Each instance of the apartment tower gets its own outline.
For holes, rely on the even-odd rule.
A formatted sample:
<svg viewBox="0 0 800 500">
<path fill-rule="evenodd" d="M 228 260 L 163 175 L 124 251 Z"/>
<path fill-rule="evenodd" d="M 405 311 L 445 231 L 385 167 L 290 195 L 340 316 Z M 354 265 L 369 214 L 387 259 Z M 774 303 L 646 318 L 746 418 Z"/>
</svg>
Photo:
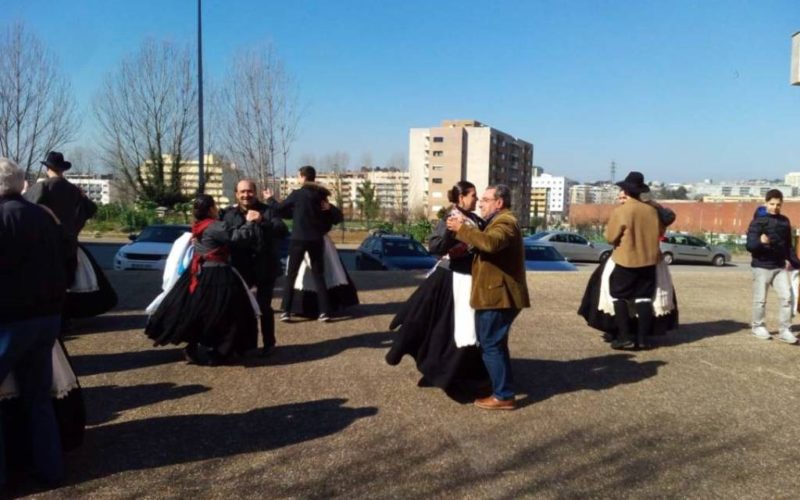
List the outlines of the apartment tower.
<svg viewBox="0 0 800 500">
<path fill-rule="evenodd" d="M 444 120 L 440 127 L 409 129 L 409 210 L 412 215 L 422 214 L 429 219 L 435 219 L 442 208 L 448 206 L 447 191 L 459 180 L 468 180 L 477 186 L 479 196 L 488 185 L 503 183 L 512 189 L 512 208 L 522 226 L 528 226 L 530 217 L 531 178 L 533 165 L 533 144 L 473 120 Z"/>
</svg>

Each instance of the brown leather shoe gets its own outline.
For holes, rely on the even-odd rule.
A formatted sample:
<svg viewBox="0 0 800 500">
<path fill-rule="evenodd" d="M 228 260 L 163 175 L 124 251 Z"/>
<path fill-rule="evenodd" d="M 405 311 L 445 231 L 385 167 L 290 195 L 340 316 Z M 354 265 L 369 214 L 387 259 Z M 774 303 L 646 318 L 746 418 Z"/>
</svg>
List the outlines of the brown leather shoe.
<svg viewBox="0 0 800 500">
<path fill-rule="evenodd" d="M 497 398 L 492 395 L 486 398 L 482 398 L 474 400 L 474 405 L 480 408 L 488 410 L 514 410 L 516 406 L 514 398 L 506 400 L 501 400 Z"/>
</svg>

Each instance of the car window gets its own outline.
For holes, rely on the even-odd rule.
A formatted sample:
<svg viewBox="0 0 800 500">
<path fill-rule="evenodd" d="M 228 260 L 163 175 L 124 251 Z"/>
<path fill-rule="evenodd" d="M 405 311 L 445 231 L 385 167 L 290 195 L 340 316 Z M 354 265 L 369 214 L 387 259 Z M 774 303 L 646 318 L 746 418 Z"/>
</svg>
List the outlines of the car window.
<svg viewBox="0 0 800 500">
<path fill-rule="evenodd" d="M 529 245 L 525 247 L 525 260 L 542 261 L 564 261 L 563 256 L 554 248 L 549 246 Z"/>
<path fill-rule="evenodd" d="M 567 235 L 570 243 L 585 245 L 588 243 L 587 240 L 582 237 L 578 235 L 570 234 L 571 235 Z"/>
<path fill-rule="evenodd" d="M 688 240 L 690 245 L 700 247 L 704 247 L 706 246 L 706 242 L 697 238 L 691 237 L 689 237 Z"/>
<path fill-rule="evenodd" d="M 560 234 L 556 234 L 551 237 L 549 241 L 556 242 L 567 242 L 567 240 L 566 235 Z"/>
<path fill-rule="evenodd" d="M 409 257 L 428 256 L 429 254 L 425 248 L 421 244 L 414 240 L 387 239 L 383 241 L 385 257 Z"/>
<path fill-rule="evenodd" d="M 675 237 L 674 238 L 674 244 L 685 245 L 687 245 L 688 244 L 685 236 L 677 236 Z"/>
<path fill-rule="evenodd" d="M 160 226 L 148 226 L 142 231 L 136 239 L 137 242 L 147 242 L 172 243 L 180 237 L 184 233 L 189 231 L 189 228 Z"/>
<path fill-rule="evenodd" d="M 537 232 L 532 235 L 528 236 L 527 239 L 533 240 L 537 240 L 547 236 L 551 233 L 547 231 L 539 231 L 541 232 Z"/>
<path fill-rule="evenodd" d="M 361 245 L 361 250 L 365 252 L 369 252 L 373 244 L 373 238 L 369 237 L 363 241 Z"/>
</svg>

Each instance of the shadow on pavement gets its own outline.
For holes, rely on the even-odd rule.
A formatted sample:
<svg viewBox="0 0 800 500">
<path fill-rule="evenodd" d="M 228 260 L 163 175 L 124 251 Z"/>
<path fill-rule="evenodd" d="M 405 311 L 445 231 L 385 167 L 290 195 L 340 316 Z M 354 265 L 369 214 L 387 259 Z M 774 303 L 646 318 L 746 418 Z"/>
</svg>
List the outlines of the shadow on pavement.
<svg viewBox="0 0 800 500">
<path fill-rule="evenodd" d="M 209 387 L 197 384 L 189 385 L 177 385 L 173 383 L 155 383 L 132 386 L 118 386 L 112 385 L 83 388 L 83 394 L 87 409 L 87 425 L 97 425 L 114 420 L 124 411 L 164 401 L 177 399 L 209 391 Z"/>
<path fill-rule="evenodd" d="M 711 337 L 726 335 L 749 329 L 749 324 L 740 321 L 728 320 L 713 321 L 694 323 L 681 323 L 678 329 L 666 333 L 666 335 L 650 337 L 649 343 L 656 347 L 666 347 L 689 343 Z"/>
<path fill-rule="evenodd" d="M 635 383 L 657 375 L 658 369 L 667 363 L 662 361 L 637 362 L 633 354 L 611 354 L 611 355 L 574 360 L 562 361 L 527 359 L 512 359 L 515 383 L 518 392 L 528 395 L 517 400 L 520 407 L 543 401 L 557 395 L 582 390 L 600 391 L 620 385 Z"/>
<path fill-rule="evenodd" d="M 359 419 L 375 415 L 379 412 L 376 407 L 348 408 L 343 406 L 345 399 L 325 399 L 314 401 L 261 408 L 241 413 L 184 415 L 149 418 L 88 428 L 84 445 L 68 461 L 70 469 L 67 482 L 73 484 L 126 471 L 147 469 L 254 452 L 263 452 L 331 435 L 344 429 Z"/>
<path fill-rule="evenodd" d="M 69 337 L 77 335 L 133 330 L 144 330 L 147 320 L 147 314 L 106 314 L 97 317 L 77 319 L 72 320 L 72 327 L 68 334 Z"/>
<path fill-rule="evenodd" d="M 111 373 L 148 367 L 177 362 L 185 360 L 180 348 L 161 348 L 142 351 L 101 354 L 71 355 L 72 364 L 75 372 L 79 377 L 103 373 Z"/>
<path fill-rule="evenodd" d="M 266 358 L 244 358 L 243 364 L 247 367 L 254 367 L 266 365 L 273 366 L 308 362 L 335 356 L 348 349 L 361 348 L 374 348 L 381 349 L 390 347 L 392 333 L 383 331 L 367 333 L 337 338 L 309 344 L 278 345 L 270 356 Z"/>
</svg>

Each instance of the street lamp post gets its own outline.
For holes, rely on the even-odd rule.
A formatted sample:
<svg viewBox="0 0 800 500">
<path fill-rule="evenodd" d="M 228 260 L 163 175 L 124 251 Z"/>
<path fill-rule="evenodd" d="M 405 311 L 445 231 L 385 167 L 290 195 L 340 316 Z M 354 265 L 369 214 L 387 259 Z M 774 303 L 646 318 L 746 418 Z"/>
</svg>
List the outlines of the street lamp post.
<svg viewBox="0 0 800 500">
<path fill-rule="evenodd" d="M 198 61 L 198 132 L 199 136 L 198 153 L 199 157 L 198 162 L 198 194 L 203 194 L 205 186 L 204 157 L 204 140 L 203 117 L 203 80 L 202 57 L 202 0 L 198 0 L 197 6 L 198 10 L 197 17 L 198 22 L 197 33 Z"/>
</svg>

